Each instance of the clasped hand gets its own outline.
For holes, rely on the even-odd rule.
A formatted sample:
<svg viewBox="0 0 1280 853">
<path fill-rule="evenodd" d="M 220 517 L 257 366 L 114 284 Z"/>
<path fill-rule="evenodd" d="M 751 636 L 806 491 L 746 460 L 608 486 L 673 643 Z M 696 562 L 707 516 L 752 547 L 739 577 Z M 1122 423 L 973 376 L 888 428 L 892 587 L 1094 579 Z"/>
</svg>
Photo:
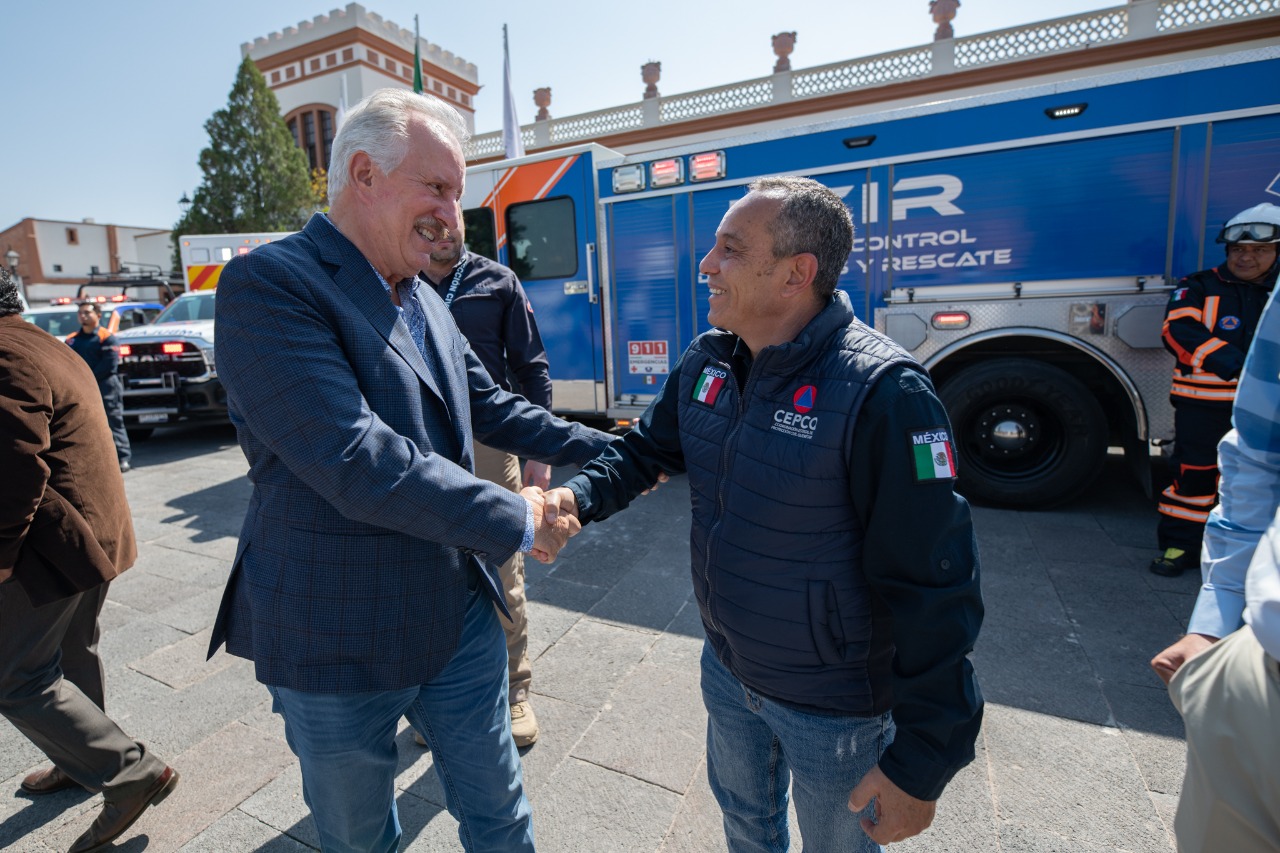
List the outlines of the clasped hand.
<svg viewBox="0 0 1280 853">
<path fill-rule="evenodd" d="M 545 492 L 535 485 L 523 488 L 520 493 L 531 505 L 534 517 L 534 544 L 530 554 L 544 564 L 552 562 L 570 538 L 582 529 L 577 517 L 576 500 L 569 489 L 562 487 Z"/>
</svg>

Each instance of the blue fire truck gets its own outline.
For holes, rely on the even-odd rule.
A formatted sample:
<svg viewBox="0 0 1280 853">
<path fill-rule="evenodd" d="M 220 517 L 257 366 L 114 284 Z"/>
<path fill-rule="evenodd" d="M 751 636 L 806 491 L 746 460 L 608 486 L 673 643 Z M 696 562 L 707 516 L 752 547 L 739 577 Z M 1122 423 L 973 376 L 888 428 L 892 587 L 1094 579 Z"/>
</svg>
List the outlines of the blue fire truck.
<svg viewBox="0 0 1280 853">
<path fill-rule="evenodd" d="M 548 348 L 557 411 L 584 417 L 623 419 L 639 415 L 691 338 L 707 329 L 707 289 L 697 270 L 723 214 L 753 178 L 774 173 L 810 176 L 835 189 L 852 209 L 857 230 L 854 249 L 840 282 L 861 318 L 898 341 L 929 369 L 953 420 L 962 490 L 983 501 L 1028 507 L 1059 503 L 1084 489 L 1100 469 L 1109 447 L 1121 447 L 1149 489 L 1150 446 L 1173 437 L 1168 392 L 1173 359 L 1161 348 L 1160 333 L 1168 291 L 1180 276 L 1223 261 L 1217 230 L 1236 211 L 1280 195 L 1280 47 L 1270 47 L 911 107 L 838 121 L 626 156 L 591 143 L 469 168 L 464 203 L 470 248 L 508 263 L 522 277 Z"/>
</svg>

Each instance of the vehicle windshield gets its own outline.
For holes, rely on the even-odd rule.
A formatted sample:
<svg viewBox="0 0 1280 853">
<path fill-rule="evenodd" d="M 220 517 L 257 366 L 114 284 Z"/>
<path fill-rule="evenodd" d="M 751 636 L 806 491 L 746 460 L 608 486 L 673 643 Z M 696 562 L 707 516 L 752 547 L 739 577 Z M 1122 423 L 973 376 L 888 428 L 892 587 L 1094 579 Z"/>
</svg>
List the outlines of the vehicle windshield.
<svg viewBox="0 0 1280 853">
<path fill-rule="evenodd" d="M 81 325 L 78 318 L 78 306 L 73 305 L 65 308 L 49 310 L 35 310 L 23 313 L 23 318 L 56 337 L 64 337 L 81 330 Z M 102 306 L 102 312 L 101 324 L 105 327 L 110 327 L 110 316 L 115 306 Z"/>
<path fill-rule="evenodd" d="M 183 295 L 169 304 L 153 321 L 153 325 L 169 323 L 178 323 L 214 319 L 214 310 L 215 290 L 205 293 Z"/>
</svg>

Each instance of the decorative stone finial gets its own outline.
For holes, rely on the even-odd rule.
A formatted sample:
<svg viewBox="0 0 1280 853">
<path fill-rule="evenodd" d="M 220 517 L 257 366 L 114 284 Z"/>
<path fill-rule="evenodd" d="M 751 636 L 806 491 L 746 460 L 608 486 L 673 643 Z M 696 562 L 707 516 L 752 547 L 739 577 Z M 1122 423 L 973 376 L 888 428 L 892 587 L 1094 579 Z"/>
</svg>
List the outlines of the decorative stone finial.
<svg viewBox="0 0 1280 853">
<path fill-rule="evenodd" d="M 779 33 L 772 36 L 772 45 L 773 51 L 778 58 L 773 69 L 774 73 L 791 70 L 790 55 L 794 49 L 797 38 L 797 31 Z"/>
<path fill-rule="evenodd" d="M 643 97 L 647 99 L 659 97 L 659 92 L 656 85 L 660 79 L 661 69 L 661 63 L 657 61 L 650 61 L 641 66 L 642 80 L 646 83 L 646 87 Z"/>
<path fill-rule="evenodd" d="M 533 95 L 534 104 L 539 108 L 535 118 L 536 121 L 545 121 L 550 119 L 550 115 L 548 109 L 551 103 L 552 91 L 550 87 L 542 87 L 534 90 Z"/>
<path fill-rule="evenodd" d="M 933 21 L 938 25 L 933 40 L 943 40 L 953 38 L 954 32 L 950 22 L 955 18 L 957 9 L 961 5 L 960 0 L 930 0 L 929 6 Z"/>
</svg>

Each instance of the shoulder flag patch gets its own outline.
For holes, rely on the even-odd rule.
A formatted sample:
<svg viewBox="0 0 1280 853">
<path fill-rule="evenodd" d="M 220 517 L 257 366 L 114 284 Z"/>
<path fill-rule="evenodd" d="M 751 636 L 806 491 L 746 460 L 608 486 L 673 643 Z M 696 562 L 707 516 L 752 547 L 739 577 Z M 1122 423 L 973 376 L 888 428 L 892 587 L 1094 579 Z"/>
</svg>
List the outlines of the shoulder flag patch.
<svg viewBox="0 0 1280 853">
<path fill-rule="evenodd" d="M 954 454 L 948 430 L 940 426 L 924 430 L 909 432 L 909 438 L 913 457 L 916 482 L 922 482 L 944 479 L 954 479 L 956 475 Z"/>
<path fill-rule="evenodd" d="M 708 365 L 698 379 L 693 389 L 692 400 L 709 406 L 713 406 L 728 376 L 727 371 Z"/>
</svg>

